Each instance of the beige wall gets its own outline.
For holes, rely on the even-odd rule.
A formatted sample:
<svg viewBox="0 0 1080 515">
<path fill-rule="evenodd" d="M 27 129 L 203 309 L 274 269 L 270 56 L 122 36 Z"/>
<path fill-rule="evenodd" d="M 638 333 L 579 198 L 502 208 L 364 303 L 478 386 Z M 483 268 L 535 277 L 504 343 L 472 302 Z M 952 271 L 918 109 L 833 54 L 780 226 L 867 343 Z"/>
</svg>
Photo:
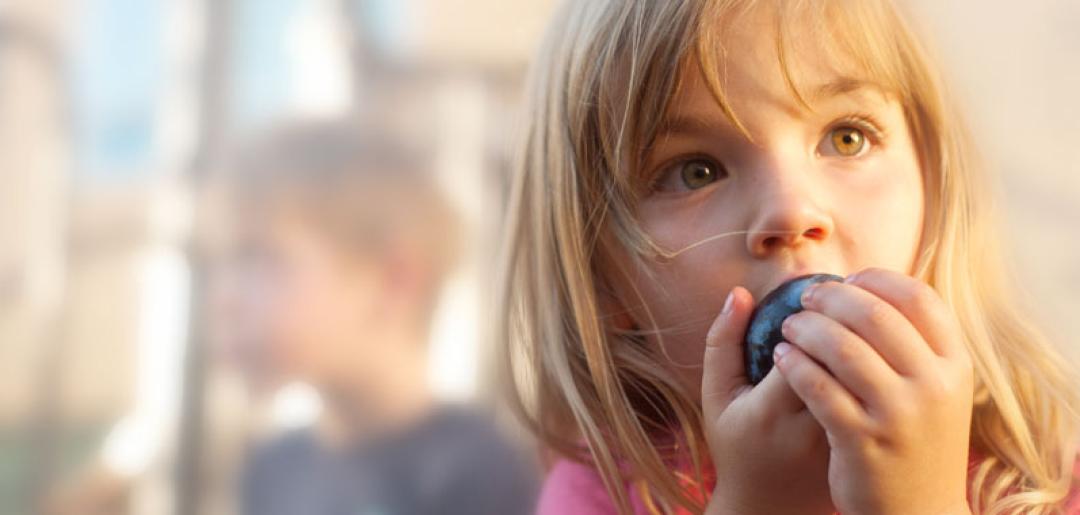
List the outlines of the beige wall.
<svg viewBox="0 0 1080 515">
<path fill-rule="evenodd" d="M 907 0 L 918 21 L 934 36 L 955 94 L 964 104 L 976 137 L 992 170 L 999 174 L 1001 236 L 1014 258 L 1016 276 L 1021 277 L 1036 308 L 1035 318 L 1053 334 L 1073 360 L 1080 360 L 1080 259 L 1080 63 L 1080 2 L 1073 0 L 1042 0 L 1021 3 L 1002 0 Z"/>
<path fill-rule="evenodd" d="M 66 222 L 67 166 L 66 142 L 60 138 L 65 129 L 64 107 L 59 96 L 63 86 L 56 67 L 60 64 L 58 50 L 63 27 L 58 2 L 10 1 L 4 7 L 5 24 L 16 29 L 4 34 L 4 45 L 0 50 L 0 161 L 0 261 L 0 343 L 0 376 L 6 381 L 0 391 L 0 420 L 11 420 L 28 415 L 35 394 L 33 379 L 45 345 L 54 340 L 54 334 L 48 330 L 58 322 L 63 301 L 64 234 Z"/>
</svg>

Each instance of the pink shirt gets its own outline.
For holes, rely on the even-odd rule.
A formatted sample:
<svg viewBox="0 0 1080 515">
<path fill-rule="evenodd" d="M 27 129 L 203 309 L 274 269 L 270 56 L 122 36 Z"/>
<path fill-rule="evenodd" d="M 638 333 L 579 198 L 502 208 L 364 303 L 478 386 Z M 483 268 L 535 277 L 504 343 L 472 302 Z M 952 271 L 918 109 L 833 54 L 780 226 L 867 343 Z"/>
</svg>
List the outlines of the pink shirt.
<svg viewBox="0 0 1080 515">
<path fill-rule="evenodd" d="M 565 459 L 559 459 L 549 472 L 544 482 L 537 507 L 537 515 L 576 515 L 617 514 L 615 504 L 608 495 L 598 471 L 590 466 Z M 624 487 L 628 490 L 634 513 L 648 515 L 649 513 L 638 491 L 626 483 Z"/>
<path fill-rule="evenodd" d="M 559 459 L 549 472 L 544 482 L 536 511 L 537 515 L 593 515 L 616 514 L 615 504 L 608 496 L 598 471 L 592 467 L 565 459 Z M 628 491 L 634 514 L 646 515 L 650 513 L 645 504 L 639 491 L 627 482 L 624 487 Z M 1075 487 L 1066 505 L 1065 514 L 1070 515 L 1080 515 L 1080 490 Z M 1080 459 L 1074 469 L 1074 477 L 1080 477 Z"/>
</svg>

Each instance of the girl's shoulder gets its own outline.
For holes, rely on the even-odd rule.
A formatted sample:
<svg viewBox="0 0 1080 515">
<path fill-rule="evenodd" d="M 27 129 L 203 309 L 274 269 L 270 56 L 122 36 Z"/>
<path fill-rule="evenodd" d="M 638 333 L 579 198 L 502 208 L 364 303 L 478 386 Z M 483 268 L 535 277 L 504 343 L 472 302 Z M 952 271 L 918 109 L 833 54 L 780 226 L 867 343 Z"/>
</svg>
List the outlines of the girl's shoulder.
<svg viewBox="0 0 1080 515">
<path fill-rule="evenodd" d="M 599 473 L 595 468 L 589 465 L 563 458 L 555 462 L 545 477 L 538 502 L 537 515 L 574 515 L 613 514 L 617 513 L 615 505 L 609 496 Z M 628 485 L 622 485 L 628 489 L 632 506 L 635 513 L 648 513 L 638 493 Z"/>
</svg>

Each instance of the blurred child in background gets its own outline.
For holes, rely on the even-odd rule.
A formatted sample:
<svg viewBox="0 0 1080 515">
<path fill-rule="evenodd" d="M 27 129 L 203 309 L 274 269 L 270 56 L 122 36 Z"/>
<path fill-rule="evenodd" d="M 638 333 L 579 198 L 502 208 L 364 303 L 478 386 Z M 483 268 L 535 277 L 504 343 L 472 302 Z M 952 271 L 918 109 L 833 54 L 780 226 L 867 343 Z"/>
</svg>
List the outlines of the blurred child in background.
<svg viewBox="0 0 1080 515">
<path fill-rule="evenodd" d="M 224 175 L 230 216 L 228 260 L 215 279 L 214 295 L 224 349 L 257 391 L 271 391 L 290 380 L 308 383 L 318 392 L 323 408 L 316 425 L 277 436 L 256 447 L 244 469 L 242 500 L 244 513 L 264 515 L 285 514 L 526 513 L 532 510 L 535 492 L 532 469 L 480 411 L 440 403 L 428 388 L 427 339 L 441 284 L 454 263 L 456 221 L 430 175 L 423 153 L 389 137 L 343 122 L 310 122 L 277 128 L 237 148 Z"/>
</svg>

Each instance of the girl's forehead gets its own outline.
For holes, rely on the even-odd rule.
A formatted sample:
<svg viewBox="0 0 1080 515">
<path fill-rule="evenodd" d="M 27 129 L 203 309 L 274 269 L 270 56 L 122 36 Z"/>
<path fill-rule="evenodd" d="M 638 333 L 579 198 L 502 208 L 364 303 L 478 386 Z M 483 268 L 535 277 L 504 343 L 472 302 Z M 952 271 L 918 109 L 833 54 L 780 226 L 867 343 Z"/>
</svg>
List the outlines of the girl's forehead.
<svg viewBox="0 0 1080 515">
<path fill-rule="evenodd" d="M 712 73 L 727 81 L 753 82 L 755 86 L 772 85 L 786 86 L 788 82 L 812 84 L 828 82 L 840 77 L 867 79 L 855 56 L 841 48 L 841 43 L 833 38 L 839 27 L 835 30 L 809 23 L 789 22 L 782 25 L 763 15 L 752 16 L 746 15 L 737 20 L 703 27 L 693 51 L 688 57 L 689 62 L 683 65 L 698 65 L 707 73 Z"/>
<path fill-rule="evenodd" d="M 880 40 L 869 32 L 876 27 L 856 27 L 842 17 L 823 18 L 824 11 L 815 11 L 819 16 L 805 16 L 803 12 L 779 12 L 778 3 L 746 10 L 732 10 L 705 18 L 699 28 L 696 40 L 679 66 L 679 79 L 670 109 L 674 110 L 684 103 L 707 92 L 717 101 L 734 111 L 739 103 L 767 104 L 795 114 L 812 108 L 815 103 L 846 95 L 871 93 L 879 99 L 899 94 L 903 87 L 896 72 L 901 64 L 892 60 L 889 52 L 881 52 Z"/>
<path fill-rule="evenodd" d="M 893 95 L 893 88 L 877 78 L 847 66 L 834 66 L 826 62 L 801 59 L 797 56 L 782 63 L 773 55 L 758 53 L 741 53 L 737 55 L 728 55 L 711 67 L 694 56 L 680 67 L 679 78 L 669 110 L 688 109 L 700 109 L 702 102 L 715 102 L 718 95 L 734 110 L 739 104 L 756 107 L 769 106 L 796 115 L 820 103 L 841 97 L 874 95 L 879 100 Z"/>
</svg>

